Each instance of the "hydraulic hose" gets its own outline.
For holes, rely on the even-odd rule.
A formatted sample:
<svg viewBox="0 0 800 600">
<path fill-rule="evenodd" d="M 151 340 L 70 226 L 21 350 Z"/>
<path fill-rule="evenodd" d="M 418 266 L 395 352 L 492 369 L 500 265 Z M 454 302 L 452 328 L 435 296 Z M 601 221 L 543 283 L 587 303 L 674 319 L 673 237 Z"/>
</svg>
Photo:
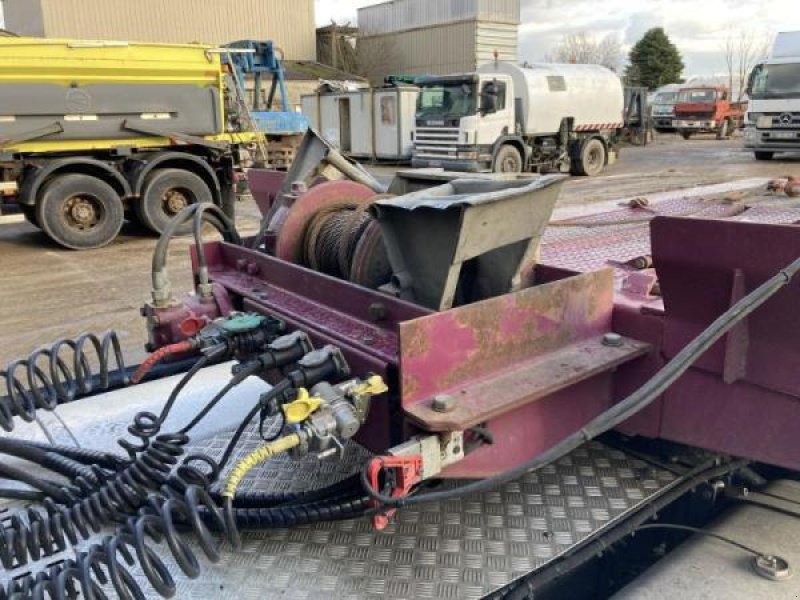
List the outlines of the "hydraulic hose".
<svg viewBox="0 0 800 600">
<path fill-rule="evenodd" d="M 203 215 L 202 220 L 209 223 L 219 231 L 225 241 L 238 245 L 242 243 L 234 223 L 215 205 L 208 203 L 201 203 L 188 206 L 172 219 L 160 237 L 153 254 L 151 271 L 154 301 L 159 302 L 166 302 L 170 297 L 169 282 L 166 272 L 167 253 L 170 241 L 176 234 L 179 227 L 194 217 L 197 212 Z M 205 255 L 202 249 L 201 231 L 195 231 L 195 240 L 198 250 L 198 262 L 201 268 L 206 266 L 199 261 L 205 261 Z"/>
<path fill-rule="evenodd" d="M 557 460 L 603 433 L 616 427 L 655 401 L 673 383 L 690 368 L 694 362 L 726 333 L 762 305 L 790 282 L 800 269 L 800 258 L 798 258 L 736 303 L 710 324 L 707 328 L 688 344 L 655 375 L 635 392 L 591 421 L 580 430 L 569 436 L 542 453 L 514 468 L 494 476 L 452 489 L 407 497 L 393 497 L 380 493 L 370 485 L 366 467 L 362 472 L 362 485 L 369 496 L 384 506 L 400 507 L 427 502 L 443 501 L 469 494 L 483 492 L 517 479 L 529 471 L 538 469 Z"/>
</svg>

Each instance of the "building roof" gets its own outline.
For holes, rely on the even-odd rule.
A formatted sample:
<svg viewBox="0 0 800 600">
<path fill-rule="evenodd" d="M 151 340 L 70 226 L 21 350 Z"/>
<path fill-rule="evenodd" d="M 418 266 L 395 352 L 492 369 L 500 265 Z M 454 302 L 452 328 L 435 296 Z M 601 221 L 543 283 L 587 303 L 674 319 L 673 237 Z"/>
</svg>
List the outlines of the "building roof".
<svg viewBox="0 0 800 600">
<path fill-rule="evenodd" d="M 316 81 L 321 79 L 328 80 L 367 81 L 363 77 L 337 69 L 333 67 L 312 61 L 292 60 L 285 60 L 283 63 L 285 71 L 286 79 L 295 81 L 302 80 Z"/>
</svg>

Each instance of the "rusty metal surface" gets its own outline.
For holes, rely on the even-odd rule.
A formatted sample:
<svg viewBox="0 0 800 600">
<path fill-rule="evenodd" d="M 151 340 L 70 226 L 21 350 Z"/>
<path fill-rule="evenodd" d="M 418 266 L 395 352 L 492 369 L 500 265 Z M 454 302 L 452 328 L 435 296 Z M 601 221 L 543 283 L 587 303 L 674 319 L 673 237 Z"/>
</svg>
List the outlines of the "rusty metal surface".
<svg viewBox="0 0 800 600">
<path fill-rule="evenodd" d="M 417 424 L 429 431 L 458 431 L 470 428 L 595 376 L 613 369 L 635 358 L 645 355 L 651 349 L 648 344 L 623 337 L 619 346 L 603 345 L 602 336 L 574 343 L 543 356 L 515 364 L 513 369 L 476 382 L 466 382 L 457 390 L 448 390 L 455 400 L 453 409 L 446 412 L 437 411 L 430 399 L 413 405 L 405 410 Z"/>
<path fill-rule="evenodd" d="M 527 289 L 400 324 L 400 352 L 402 405 L 408 407 L 442 393 L 562 348 L 571 343 L 601 335 L 610 329 L 613 296 L 612 273 L 607 269 Z"/>
<path fill-rule="evenodd" d="M 248 170 L 247 175 L 248 186 L 262 217 L 266 216 L 273 205 L 274 201 L 286 178 L 286 172 L 254 168 Z"/>
</svg>

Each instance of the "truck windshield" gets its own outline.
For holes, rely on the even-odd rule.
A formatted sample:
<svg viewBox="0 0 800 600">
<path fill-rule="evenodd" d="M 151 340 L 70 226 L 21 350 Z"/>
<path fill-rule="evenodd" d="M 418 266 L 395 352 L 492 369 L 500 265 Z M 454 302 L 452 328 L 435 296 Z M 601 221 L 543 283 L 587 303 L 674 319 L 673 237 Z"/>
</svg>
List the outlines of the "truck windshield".
<svg viewBox="0 0 800 600">
<path fill-rule="evenodd" d="M 750 97 L 754 99 L 785 99 L 800 98 L 800 64 L 784 64 L 762 65 L 756 69 L 753 75 Z"/>
<path fill-rule="evenodd" d="M 677 97 L 677 92 L 659 92 L 655 97 L 653 103 L 656 104 L 675 104 Z"/>
<path fill-rule="evenodd" d="M 716 98 L 716 94 L 715 90 L 709 89 L 688 89 L 679 91 L 677 102 L 682 103 L 714 103 Z"/>
<path fill-rule="evenodd" d="M 476 104 L 475 84 L 471 81 L 461 81 L 459 82 L 434 82 L 422 84 L 417 103 L 417 119 L 453 119 L 476 114 Z"/>
</svg>

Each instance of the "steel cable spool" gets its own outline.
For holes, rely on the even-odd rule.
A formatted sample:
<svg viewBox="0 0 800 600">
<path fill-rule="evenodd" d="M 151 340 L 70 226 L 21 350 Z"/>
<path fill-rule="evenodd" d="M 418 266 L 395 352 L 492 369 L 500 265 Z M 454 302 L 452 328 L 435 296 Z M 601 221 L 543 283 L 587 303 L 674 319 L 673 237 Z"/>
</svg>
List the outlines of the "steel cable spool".
<svg viewBox="0 0 800 600">
<path fill-rule="evenodd" d="M 0 398 L 0 427 L 7 431 L 12 431 L 14 426 L 13 419 L 17 416 L 30 423 L 36 419 L 36 411 L 40 409 L 52 411 L 60 404 L 72 401 L 79 397 L 109 389 L 113 382 L 112 377 L 121 378 L 124 385 L 128 380 L 118 335 L 113 330 L 101 335 L 85 334 L 73 339 L 61 339 L 48 346 L 37 349 L 27 357 L 10 362 L 4 370 L 0 370 L 0 377 L 5 383 L 5 393 Z M 97 372 L 94 371 L 93 364 L 97 364 Z"/>
<path fill-rule="evenodd" d="M 367 202 L 337 202 L 319 209 L 310 219 L 303 241 L 303 263 L 314 270 L 368 287 L 375 288 L 388 281 L 391 274 L 391 269 L 385 249 L 379 225 L 367 211 L 373 201 L 392 196 L 386 195 L 375 195 Z"/>
</svg>

